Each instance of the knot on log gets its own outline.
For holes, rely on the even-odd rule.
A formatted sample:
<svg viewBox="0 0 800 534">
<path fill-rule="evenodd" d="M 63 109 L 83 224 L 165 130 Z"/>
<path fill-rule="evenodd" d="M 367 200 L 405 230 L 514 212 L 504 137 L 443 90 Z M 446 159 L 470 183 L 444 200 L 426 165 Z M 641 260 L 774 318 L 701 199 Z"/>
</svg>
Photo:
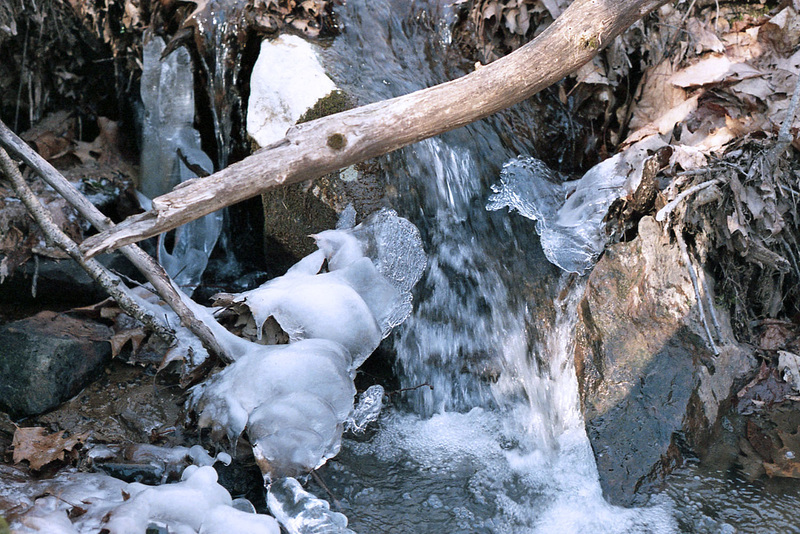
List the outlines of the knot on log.
<svg viewBox="0 0 800 534">
<path fill-rule="evenodd" d="M 327 138 L 327 146 L 335 150 L 340 150 L 347 145 L 347 141 L 346 137 L 342 134 L 338 133 L 334 133 Z"/>
</svg>

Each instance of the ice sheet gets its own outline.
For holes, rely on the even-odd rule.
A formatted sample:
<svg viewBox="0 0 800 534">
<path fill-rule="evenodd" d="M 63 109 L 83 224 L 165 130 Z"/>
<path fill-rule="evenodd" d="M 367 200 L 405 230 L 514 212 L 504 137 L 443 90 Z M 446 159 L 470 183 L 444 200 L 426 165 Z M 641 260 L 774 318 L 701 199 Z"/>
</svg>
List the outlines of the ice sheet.
<svg viewBox="0 0 800 534">
<path fill-rule="evenodd" d="M 272 516 L 249 513 L 233 507 L 234 502 L 228 492 L 217 483 L 217 474 L 213 467 L 189 466 L 184 471 L 181 482 L 156 486 L 124 482 L 106 475 L 73 471 L 61 472 L 52 479 L 18 484 L 4 491 L 14 491 L 23 510 L 11 525 L 12 531 L 21 533 L 78 534 L 99 532 L 103 529 L 111 534 L 143 533 L 152 525 L 165 525 L 173 532 L 209 534 L 226 534 L 233 532 L 256 534 L 279 534 L 278 524 Z M 76 513 L 76 503 L 80 503 L 80 513 Z"/>
</svg>

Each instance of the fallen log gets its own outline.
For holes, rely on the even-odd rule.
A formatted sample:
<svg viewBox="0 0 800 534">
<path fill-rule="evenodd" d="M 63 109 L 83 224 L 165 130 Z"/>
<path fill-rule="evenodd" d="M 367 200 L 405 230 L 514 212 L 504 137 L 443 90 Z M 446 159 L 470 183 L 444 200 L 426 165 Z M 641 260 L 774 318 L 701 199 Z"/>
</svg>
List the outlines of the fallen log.
<svg viewBox="0 0 800 534">
<path fill-rule="evenodd" d="M 633 23 L 667 0 L 575 0 L 544 32 L 531 42 L 511 54 L 458 79 L 392 99 L 371 104 L 295 126 L 288 131 L 284 139 L 206 178 L 183 183 L 176 189 L 153 200 L 151 211 L 130 217 L 118 225 L 85 240 L 80 249 L 89 257 L 165 232 L 222 208 L 255 196 L 268 189 L 317 177 L 476 121 L 522 101 L 578 69 Z"/>
</svg>

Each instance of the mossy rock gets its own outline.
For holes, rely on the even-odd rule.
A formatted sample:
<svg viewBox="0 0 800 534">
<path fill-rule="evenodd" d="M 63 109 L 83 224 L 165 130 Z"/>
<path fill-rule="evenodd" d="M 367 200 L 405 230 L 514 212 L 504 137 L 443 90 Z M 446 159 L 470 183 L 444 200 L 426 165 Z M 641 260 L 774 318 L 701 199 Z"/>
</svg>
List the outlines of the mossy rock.
<svg viewBox="0 0 800 534">
<path fill-rule="evenodd" d="M 357 222 L 384 205 L 385 193 L 379 165 L 362 163 L 321 177 L 314 180 L 270 190 L 262 194 L 264 217 L 265 253 L 268 258 L 285 258 L 286 268 L 298 259 L 314 251 L 316 247 L 309 235 L 335 227 L 339 214 L 351 203 L 357 214 Z M 298 123 L 306 122 L 353 108 L 355 103 L 348 94 L 340 90 L 335 90 L 321 99 L 299 119 Z"/>
<path fill-rule="evenodd" d="M 327 96 L 320 99 L 298 119 L 297 124 L 303 123 L 351 109 L 354 107 L 354 101 L 348 94 L 343 91 L 336 89 L 328 94 Z"/>
</svg>

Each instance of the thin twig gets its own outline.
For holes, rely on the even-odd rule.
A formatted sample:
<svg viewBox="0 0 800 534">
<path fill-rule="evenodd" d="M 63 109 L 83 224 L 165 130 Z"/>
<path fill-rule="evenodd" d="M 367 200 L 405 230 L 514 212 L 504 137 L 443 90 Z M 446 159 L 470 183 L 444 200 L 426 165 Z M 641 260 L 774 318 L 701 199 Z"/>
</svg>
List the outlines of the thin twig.
<svg viewBox="0 0 800 534">
<path fill-rule="evenodd" d="M 676 238 L 693 285 L 696 297 L 697 307 L 701 321 L 705 329 L 709 345 L 714 355 L 719 355 L 719 351 L 712 336 L 706 317 L 704 310 L 703 303 L 696 274 L 685 242 L 682 235 L 682 228 L 677 228 L 675 232 Z"/>
<path fill-rule="evenodd" d="M 119 248 L 121 253 L 138 269 L 153 286 L 158 295 L 170 306 L 181 319 L 181 323 L 197 336 L 209 352 L 218 356 L 225 362 L 232 362 L 235 358 L 218 341 L 208 326 L 196 317 L 175 288 L 161 265 L 139 247 L 134 244 Z M 32 149 L 0 120 L 0 145 L 19 158 L 35 172 L 39 177 L 53 188 L 99 231 L 106 230 L 114 226 L 112 221 L 103 214 L 60 173 L 48 162 Z"/>
<path fill-rule="evenodd" d="M 705 274 L 705 270 L 701 267 L 698 267 L 698 278 L 704 294 L 706 303 L 708 307 L 708 313 L 711 317 L 712 323 L 714 327 L 717 340 L 722 340 L 722 332 L 712 297 L 712 294 L 709 288 Z"/>
<path fill-rule="evenodd" d="M 335 508 L 341 511 L 342 507 L 341 503 L 332 492 L 325 483 L 321 477 L 317 472 L 317 469 L 310 472 L 312 476 L 315 480 L 323 489 L 327 493 L 331 499 L 333 503 Z"/>
<path fill-rule="evenodd" d="M 694 186 L 680 193 L 670 202 L 657 212 L 656 217 L 656 221 L 661 222 L 665 221 L 667 217 L 675 208 L 679 203 L 689 196 L 697 192 L 716 184 L 722 183 L 724 179 L 718 178 Z"/>
<path fill-rule="evenodd" d="M 10 182 L 16 194 L 26 207 L 30 215 L 39 226 L 44 234 L 71 257 L 100 285 L 116 300 L 124 311 L 137 319 L 153 330 L 160 337 L 171 344 L 175 339 L 174 333 L 141 307 L 121 280 L 106 269 L 96 260 L 85 260 L 80 252 L 77 244 L 73 241 L 55 224 L 49 211 L 43 207 L 38 199 L 22 176 L 17 166 L 4 149 L 0 148 L 0 168 Z"/>
</svg>

